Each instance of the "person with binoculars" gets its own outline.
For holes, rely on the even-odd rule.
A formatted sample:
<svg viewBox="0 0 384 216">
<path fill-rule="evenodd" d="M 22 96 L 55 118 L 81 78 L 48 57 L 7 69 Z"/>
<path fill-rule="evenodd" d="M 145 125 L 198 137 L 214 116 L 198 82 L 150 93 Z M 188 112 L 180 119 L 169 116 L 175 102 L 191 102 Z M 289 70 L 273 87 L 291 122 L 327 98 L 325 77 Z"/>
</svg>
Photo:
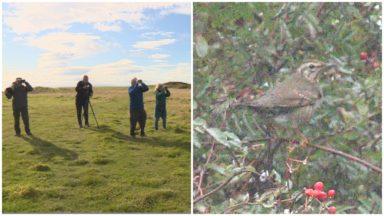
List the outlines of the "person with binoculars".
<svg viewBox="0 0 384 216">
<path fill-rule="evenodd" d="M 29 122 L 28 105 L 28 98 L 27 96 L 28 92 L 32 91 L 33 89 L 31 85 L 28 82 L 21 78 L 16 78 L 11 87 L 8 87 L 5 91 L 6 97 L 9 99 L 13 98 L 12 100 L 12 104 L 14 120 L 14 125 L 15 133 L 16 137 L 21 135 L 20 122 L 20 115 L 21 115 L 23 123 L 24 123 L 25 131 L 28 136 L 32 135 L 30 128 Z"/>
</svg>

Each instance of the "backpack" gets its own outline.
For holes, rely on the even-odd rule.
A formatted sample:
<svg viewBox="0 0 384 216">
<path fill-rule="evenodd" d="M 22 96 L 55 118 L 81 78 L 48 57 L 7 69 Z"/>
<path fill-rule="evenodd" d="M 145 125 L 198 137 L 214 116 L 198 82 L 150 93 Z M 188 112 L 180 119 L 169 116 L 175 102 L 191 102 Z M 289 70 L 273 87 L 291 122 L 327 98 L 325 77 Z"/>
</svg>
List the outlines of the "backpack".
<svg viewBox="0 0 384 216">
<path fill-rule="evenodd" d="M 9 87 L 5 89 L 5 94 L 8 99 L 11 99 L 13 95 L 13 91 L 11 87 Z"/>
</svg>

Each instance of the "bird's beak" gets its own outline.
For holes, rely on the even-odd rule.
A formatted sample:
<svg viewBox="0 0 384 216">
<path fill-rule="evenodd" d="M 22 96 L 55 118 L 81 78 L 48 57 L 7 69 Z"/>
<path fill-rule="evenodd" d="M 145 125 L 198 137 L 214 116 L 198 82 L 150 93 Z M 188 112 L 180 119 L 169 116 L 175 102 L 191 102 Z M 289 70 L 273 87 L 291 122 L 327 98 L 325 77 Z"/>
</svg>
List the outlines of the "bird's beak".
<svg viewBox="0 0 384 216">
<path fill-rule="evenodd" d="M 331 64 L 326 64 L 322 70 L 325 75 L 336 76 L 346 75 L 348 73 L 344 73 L 337 64 L 335 64 L 329 63 Z"/>
<path fill-rule="evenodd" d="M 324 74 L 325 75 L 331 77 L 332 80 L 351 74 L 351 72 L 346 70 L 342 68 L 338 65 L 333 63 L 328 63 L 330 64 L 326 64 L 322 70 L 322 71 Z"/>
<path fill-rule="evenodd" d="M 325 64 L 323 68 L 322 67 L 321 71 L 326 73 L 329 72 L 337 71 L 337 65 L 333 64 Z"/>
</svg>

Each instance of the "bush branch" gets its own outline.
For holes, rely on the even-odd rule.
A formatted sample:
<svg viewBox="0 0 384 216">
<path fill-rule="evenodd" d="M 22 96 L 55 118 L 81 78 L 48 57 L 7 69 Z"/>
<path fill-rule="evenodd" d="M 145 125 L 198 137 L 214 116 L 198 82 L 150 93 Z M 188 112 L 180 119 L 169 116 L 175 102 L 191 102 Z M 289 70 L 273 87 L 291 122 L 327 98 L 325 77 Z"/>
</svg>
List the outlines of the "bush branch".
<svg viewBox="0 0 384 216">
<path fill-rule="evenodd" d="M 202 188 L 201 188 L 204 177 L 205 171 L 206 173 L 206 168 L 209 163 L 214 152 L 215 144 L 215 142 L 211 142 L 212 144 L 211 143 L 211 148 L 206 161 L 205 165 L 202 167 L 199 179 L 198 188 L 199 193 L 200 191 L 200 195 L 204 195 L 203 194 Z"/>
<path fill-rule="evenodd" d="M 374 165 L 357 157 L 354 156 L 338 150 L 328 147 L 310 143 L 308 145 L 324 151 L 344 157 L 350 160 L 358 163 L 365 166 L 366 167 L 371 169 L 376 172 L 380 173 L 382 172 L 381 168 Z"/>
<path fill-rule="evenodd" d="M 196 198 L 193 202 L 193 203 L 197 203 L 198 202 L 215 193 L 224 187 L 235 177 L 245 172 L 249 172 L 247 171 L 242 172 L 236 173 L 234 174 L 218 186 L 216 188 L 209 192 L 203 195 Z"/>
</svg>

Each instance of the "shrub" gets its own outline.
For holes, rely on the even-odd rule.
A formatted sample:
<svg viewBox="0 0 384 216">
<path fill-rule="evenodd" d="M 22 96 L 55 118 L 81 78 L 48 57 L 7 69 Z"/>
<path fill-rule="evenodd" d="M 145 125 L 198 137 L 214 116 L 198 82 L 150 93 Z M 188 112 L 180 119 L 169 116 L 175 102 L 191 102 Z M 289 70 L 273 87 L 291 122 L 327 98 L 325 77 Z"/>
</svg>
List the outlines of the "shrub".
<svg viewBox="0 0 384 216">
<path fill-rule="evenodd" d="M 337 213 L 381 213 L 381 201 L 381 145 L 381 3 L 194 3 L 194 10 L 194 143 L 194 211 L 201 213 L 309 213 L 332 212 L 337 208 Z M 337 63 L 344 76 L 324 77 L 320 82 L 324 95 L 323 102 L 312 117 L 311 122 L 301 130 L 310 142 L 309 148 L 301 148 L 296 137 L 276 127 L 271 128 L 262 116 L 255 115 L 250 109 L 233 109 L 230 104 L 243 100 L 254 100 L 281 80 L 290 75 L 290 71 L 309 59 Z M 335 206 L 304 208 L 306 198 L 304 189 L 320 178 L 324 184 L 324 188 L 337 188 L 337 195 L 331 202 Z M 267 125 L 269 134 L 262 130 Z"/>
</svg>

